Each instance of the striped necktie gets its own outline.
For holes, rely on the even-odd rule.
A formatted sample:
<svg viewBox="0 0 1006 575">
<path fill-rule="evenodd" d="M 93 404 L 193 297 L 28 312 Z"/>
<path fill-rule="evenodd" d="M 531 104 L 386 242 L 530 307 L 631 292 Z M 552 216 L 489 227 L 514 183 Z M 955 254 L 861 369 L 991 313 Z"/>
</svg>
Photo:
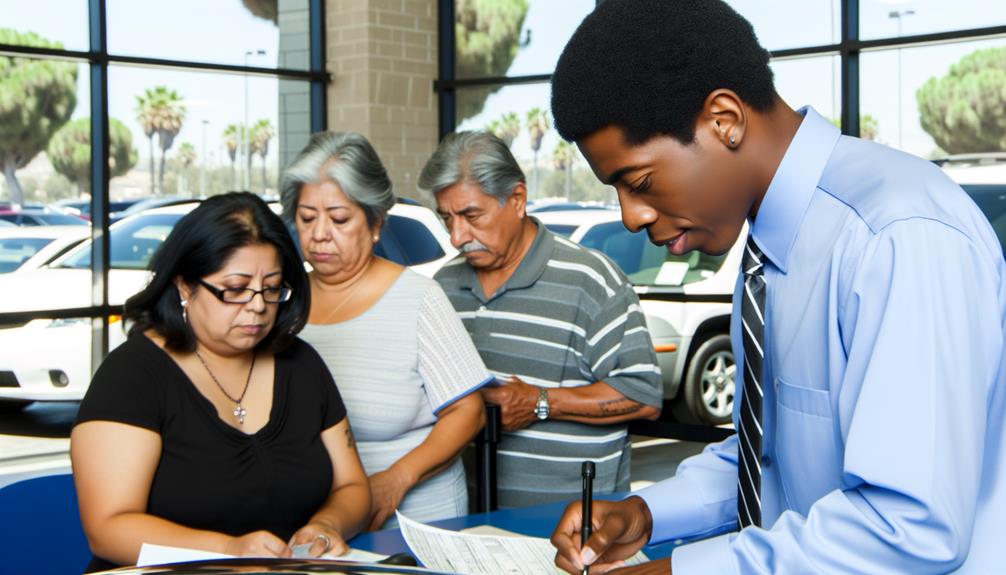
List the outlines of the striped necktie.
<svg viewBox="0 0 1006 575">
<path fill-rule="evenodd" d="M 763 348 L 764 334 L 765 282 L 763 272 L 763 253 L 754 242 L 753 236 L 749 236 L 742 261 L 742 270 L 744 277 L 744 291 L 741 308 L 742 334 L 745 366 L 739 420 L 738 524 L 741 529 L 750 525 L 761 526 L 760 487 L 761 483 L 762 409 L 763 389 L 762 384 L 764 352 Z"/>
</svg>

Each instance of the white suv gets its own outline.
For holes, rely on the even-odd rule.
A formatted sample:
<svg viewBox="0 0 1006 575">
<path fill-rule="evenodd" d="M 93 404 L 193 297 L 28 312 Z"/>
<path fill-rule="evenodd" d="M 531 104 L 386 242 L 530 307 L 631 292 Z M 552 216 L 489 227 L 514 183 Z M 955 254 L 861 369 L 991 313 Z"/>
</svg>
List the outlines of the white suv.
<svg viewBox="0 0 1006 575">
<path fill-rule="evenodd" d="M 533 213 L 548 228 L 582 245 L 602 252 L 619 265 L 634 286 L 644 311 L 662 373 L 665 408 L 679 421 L 710 424 L 730 422 L 735 391 L 735 363 L 729 336 L 731 300 L 747 230 L 725 256 L 711 256 L 695 251 L 678 257 L 651 243 L 645 233 L 631 233 L 622 225 L 620 210 L 573 211 Z"/>
</svg>

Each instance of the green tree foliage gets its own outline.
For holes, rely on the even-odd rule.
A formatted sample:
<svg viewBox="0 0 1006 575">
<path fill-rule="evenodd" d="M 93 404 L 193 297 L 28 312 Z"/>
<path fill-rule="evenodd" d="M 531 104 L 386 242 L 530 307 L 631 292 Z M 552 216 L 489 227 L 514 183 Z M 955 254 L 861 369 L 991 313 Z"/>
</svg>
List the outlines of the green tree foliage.
<svg viewBox="0 0 1006 575">
<path fill-rule="evenodd" d="M 534 186 L 537 191 L 539 180 L 539 173 L 538 154 L 544 137 L 546 133 L 550 128 L 550 123 L 547 111 L 537 107 L 530 109 L 527 113 L 527 126 L 531 148 L 534 155 Z"/>
<path fill-rule="evenodd" d="M 50 139 L 70 118 L 76 105 L 77 64 L 55 60 L 0 56 L 0 155 L 10 201 L 16 204 L 24 204 L 23 192 L 15 174 L 16 170 L 24 167 L 40 152 L 45 149 Z M 0 27 L 0 44 L 27 46 L 42 48 L 62 48 L 61 43 L 49 41 L 31 32 L 23 33 Z"/>
<path fill-rule="evenodd" d="M 456 74 L 458 78 L 504 76 L 518 52 L 520 32 L 528 9 L 528 0 L 455 0 Z M 481 112 L 486 98 L 500 87 L 481 87 L 465 88 L 464 98 L 458 98 L 458 123 Z"/>
<path fill-rule="evenodd" d="M 188 175 L 189 169 L 195 161 L 197 156 L 193 144 L 184 141 L 179 147 L 176 156 L 177 163 L 180 174 L 177 185 L 178 195 L 183 196 L 188 196 Z"/>
<path fill-rule="evenodd" d="M 263 193 L 267 188 L 266 161 L 266 157 L 268 153 L 270 140 L 275 136 L 275 130 L 269 119 L 260 119 L 256 124 L 252 126 L 249 133 L 250 137 L 251 156 L 259 155 L 261 159 L 261 170 Z"/>
<path fill-rule="evenodd" d="M 167 150 L 171 148 L 175 138 L 180 131 L 187 111 L 179 94 L 165 86 L 157 86 L 151 89 L 146 89 L 143 95 L 137 97 L 137 105 L 136 110 L 137 120 L 143 128 L 145 134 L 150 141 L 151 189 L 155 192 L 154 179 L 154 168 L 153 135 L 157 135 L 161 151 L 160 168 L 157 190 L 163 192 L 164 174 L 164 169 Z"/>
<path fill-rule="evenodd" d="M 271 22 L 276 24 L 278 20 L 278 0 L 242 0 L 243 4 L 250 13 L 257 17 Z"/>
<path fill-rule="evenodd" d="M 989 152 L 1006 150 L 1006 46 L 975 51 L 964 57 L 941 78 L 931 77 L 916 93 L 922 128 L 931 136 L 939 147 L 951 154 Z"/>
<path fill-rule="evenodd" d="M 222 136 L 231 162 L 231 178 L 230 189 L 238 189 L 236 165 L 237 153 L 240 147 L 244 137 L 244 129 L 243 125 L 235 124 L 229 124 L 225 129 Z"/>
<path fill-rule="evenodd" d="M 498 119 L 488 123 L 485 127 L 486 130 L 492 133 L 499 138 L 509 147 L 511 147 L 515 138 L 519 135 L 521 127 L 521 122 L 519 116 L 514 112 L 509 112 L 504 114 Z"/>
<path fill-rule="evenodd" d="M 868 140 L 876 140 L 878 134 L 879 124 L 878 120 L 873 116 L 869 114 L 860 116 L 860 138 Z M 830 118 L 831 123 L 837 127 L 841 128 L 841 120 L 836 118 Z"/>
<path fill-rule="evenodd" d="M 572 177 L 573 167 L 578 158 L 577 150 L 574 145 L 564 140 L 560 140 L 554 149 L 552 159 L 554 168 L 565 173 L 566 177 L 565 195 L 568 199 L 572 192 Z"/>
<path fill-rule="evenodd" d="M 80 118 L 67 124 L 55 134 L 50 141 L 47 150 L 48 157 L 55 170 L 64 176 L 81 191 L 91 194 L 91 118 Z M 131 132 L 123 123 L 110 117 L 109 122 L 109 177 L 121 176 L 130 170 L 137 162 L 137 153 L 133 146 Z"/>
</svg>

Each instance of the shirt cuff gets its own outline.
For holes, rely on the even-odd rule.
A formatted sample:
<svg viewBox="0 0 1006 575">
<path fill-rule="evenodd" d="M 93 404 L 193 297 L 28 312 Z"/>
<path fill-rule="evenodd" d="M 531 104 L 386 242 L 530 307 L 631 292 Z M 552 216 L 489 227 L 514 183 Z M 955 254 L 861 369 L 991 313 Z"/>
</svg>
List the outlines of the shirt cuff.
<svg viewBox="0 0 1006 575">
<path fill-rule="evenodd" d="M 732 540 L 738 533 L 730 533 L 677 547 L 672 553 L 672 572 L 676 575 L 704 575 L 712 573 L 725 575 L 734 574 L 739 574 L 739 569 L 736 563 L 731 546 Z"/>
<path fill-rule="evenodd" d="M 707 508 L 697 495 L 702 492 L 681 476 L 677 476 L 649 486 L 631 494 L 642 498 L 650 511 L 653 524 L 649 544 L 655 544 L 684 537 L 703 536 L 722 531 L 721 525 L 711 529 L 696 529 L 697 526 L 705 526 L 711 523 Z"/>
</svg>

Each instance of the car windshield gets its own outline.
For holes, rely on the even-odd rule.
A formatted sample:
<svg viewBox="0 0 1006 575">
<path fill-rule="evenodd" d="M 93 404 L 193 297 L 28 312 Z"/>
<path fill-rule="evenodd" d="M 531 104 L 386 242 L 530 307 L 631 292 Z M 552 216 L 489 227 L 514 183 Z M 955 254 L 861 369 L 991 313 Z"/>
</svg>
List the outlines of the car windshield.
<svg viewBox="0 0 1006 575">
<path fill-rule="evenodd" d="M 14 271 L 26 261 L 37 253 L 44 247 L 54 240 L 51 238 L 7 238 L 0 240 L 0 273 L 6 273 Z"/>
<path fill-rule="evenodd" d="M 148 214 L 125 220 L 110 230 L 110 267 L 117 269 L 146 269 L 151 258 L 174 226 L 181 218 L 183 214 Z M 91 267 L 91 244 L 88 240 L 60 261 L 55 267 L 82 269 Z"/>
<path fill-rule="evenodd" d="M 643 286 L 680 286 L 709 278 L 718 271 L 726 255 L 714 256 L 695 251 L 678 256 L 672 254 L 664 248 L 652 244 L 645 233 L 631 233 L 623 225 L 620 220 L 596 225 L 587 232 L 580 241 L 581 245 L 601 251 L 615 262 L 623 271 L 634 285 Z"/>
</svg>

